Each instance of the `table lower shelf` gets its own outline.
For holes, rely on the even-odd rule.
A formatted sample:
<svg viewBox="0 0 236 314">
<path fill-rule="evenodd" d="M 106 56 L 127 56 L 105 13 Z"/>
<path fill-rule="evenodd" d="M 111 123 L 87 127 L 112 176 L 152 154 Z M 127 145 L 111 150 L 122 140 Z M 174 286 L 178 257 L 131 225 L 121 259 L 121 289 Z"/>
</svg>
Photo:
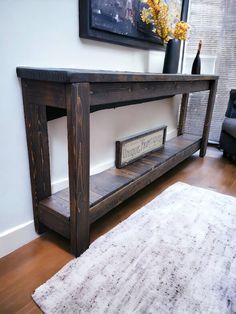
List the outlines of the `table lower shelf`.
<svg viewBox="0 0 236 314">
<path fill-rule="evenodd" d="M 90 208 L 89 212 L 90 222 L 91 224 L 112 209 L 144 187 L 152 182 L 200 149 L 201 137 L 188 134 L 184 134 L 166 142 L 164 148 L 149 154 L 145 157 L 121 169 L 118 169 L 114 167 L 90 177 Z M 67 188 L 52 195 L 39 203 L 39 220 L 48 227 L 67 238 L 70 238 L 70 216 L 69 189 Z"/>
</svg>

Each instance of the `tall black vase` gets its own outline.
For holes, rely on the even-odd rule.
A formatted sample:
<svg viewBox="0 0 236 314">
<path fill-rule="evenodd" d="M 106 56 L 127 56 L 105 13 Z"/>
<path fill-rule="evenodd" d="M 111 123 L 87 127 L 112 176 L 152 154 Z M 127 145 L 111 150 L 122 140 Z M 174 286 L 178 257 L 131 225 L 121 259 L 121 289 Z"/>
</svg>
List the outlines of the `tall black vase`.
<svg viewBox="0 0 236 314">
<path fill-rule="evenodd" d="M 180 40 L 174 39 L 170 39 L 167 44 L 164 62 L 163 73 L 177 73 L 178 71 L 179 60 L 180 52 Z"/>
</svg>

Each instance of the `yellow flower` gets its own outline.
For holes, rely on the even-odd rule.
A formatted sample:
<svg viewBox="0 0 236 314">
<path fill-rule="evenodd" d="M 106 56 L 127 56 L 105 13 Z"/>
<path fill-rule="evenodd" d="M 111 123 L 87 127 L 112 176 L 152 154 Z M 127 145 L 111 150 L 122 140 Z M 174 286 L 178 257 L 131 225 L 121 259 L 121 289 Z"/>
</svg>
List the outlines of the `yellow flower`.
<svg viewBox="0 0 236 314">
<path fill-rule="evenodd" d="M 164 44 L 168 42 L 171 37 L 182 40 L 186 40 L 188 32 L 189 26 L 188 24 L 184 22 L 179 20 L 178 16 L 176 14 L 176 18 L 178 21 L 173 30 L 170 21 L 170 17 L 169 6 L 162 0 L 140 0 L 141 2 L 146 4 L 148 8 L 143 8 L 140 15 L 143 22 L 147 24 L 152 24 L 152 31 L 158 35 L 162 40 Z"/>
<path fill-rule="evenodd" d="M 188 23 L 181 21 L 177 23 L 174 30 L 174 36 L 176 39 L 183 40 L 187 40 L 188 35 L 188 31 L 190 27 Z"/>
</svg>

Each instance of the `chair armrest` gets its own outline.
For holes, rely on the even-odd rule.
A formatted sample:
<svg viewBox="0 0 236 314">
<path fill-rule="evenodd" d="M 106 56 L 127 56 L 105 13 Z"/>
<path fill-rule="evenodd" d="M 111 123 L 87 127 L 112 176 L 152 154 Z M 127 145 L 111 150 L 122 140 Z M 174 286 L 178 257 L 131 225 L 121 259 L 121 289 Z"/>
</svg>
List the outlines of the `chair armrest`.
<svg viewBox="0 0 236 314">
<path fill-rule="evenodd" d="M 230 96 L 227 109 L 225 116 L 229 118 L 236 118 L 236 89 L 232 89 L 230 92 Z"/>
</svg>

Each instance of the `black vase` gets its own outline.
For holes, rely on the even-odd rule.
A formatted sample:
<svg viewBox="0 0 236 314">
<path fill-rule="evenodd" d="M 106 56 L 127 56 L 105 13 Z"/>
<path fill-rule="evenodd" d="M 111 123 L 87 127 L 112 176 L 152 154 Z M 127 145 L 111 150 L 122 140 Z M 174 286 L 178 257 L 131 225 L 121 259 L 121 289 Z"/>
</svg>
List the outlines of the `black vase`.
<svg viewBox="0 0 236 314">
<path fill-rule="evenodd" d="M 167 44 L 164 62 L 163 73 L 177 73 L 178 71 L 179 60 L 180 52 L 180 40 L 174 39 L 170 39 Z"/>
</svg>

